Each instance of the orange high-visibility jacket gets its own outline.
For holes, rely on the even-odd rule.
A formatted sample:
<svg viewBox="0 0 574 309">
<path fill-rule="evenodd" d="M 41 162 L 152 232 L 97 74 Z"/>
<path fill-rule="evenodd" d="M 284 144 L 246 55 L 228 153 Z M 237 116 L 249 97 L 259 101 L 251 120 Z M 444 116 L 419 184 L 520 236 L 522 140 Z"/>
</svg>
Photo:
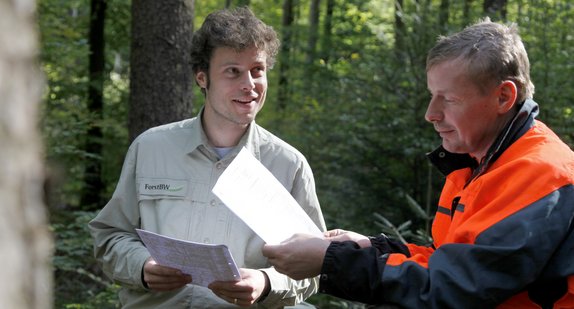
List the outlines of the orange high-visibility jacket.
<svg viewBox="0 0 574 309">
<path fill-rule="evenodd" d="M 361 249 L 353 242 L 331 243 L 323 262 L 320 291 L 340 297 L 372 304 L 395 303 L 408 308 L 552 308 L 557 309 L 574 308 L 574 228 L 572 220 L 574 216 L 574 153 L 544 124 L 533 119 L 538 113 L 538 106 L 533 100 L 527 100 L 517 115 L 499 136 L 480 165 L 469 155 L 449 153 L 442 147 L 427 155 L 431 161 L 447 178 L 440 199 L 432 230 L 434 243 L 428 246 L 404 245 L 383 235 L 371 240 L 373 247 Z"/>
</svg>

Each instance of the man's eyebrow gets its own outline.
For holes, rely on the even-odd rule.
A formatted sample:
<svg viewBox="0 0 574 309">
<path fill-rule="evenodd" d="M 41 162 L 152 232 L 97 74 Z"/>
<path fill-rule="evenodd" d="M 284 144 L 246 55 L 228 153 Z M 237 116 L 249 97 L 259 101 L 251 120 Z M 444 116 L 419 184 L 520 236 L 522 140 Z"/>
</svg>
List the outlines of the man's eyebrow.
<svg viewBox="0 0 574 309">
<path fill-rule="evenodd" d="M 237 65 L 241 65 L 241 64 L 233 60 L 228 60 L 230 61 L 225 61 L 221 64 L 222 66 Z M 263 61 L 258 61 L 252 62 L 256 65 L 266 65 L 266 61 L 261 60 Z"/>
<path fill-rule="evenodd" d="M 430 91 L 428 92 L 434 95 L 433 91 L 428 87 L 427 86 L 427 90 Z M 440 94 L 441 92 L 440 91 L 436 92 Z"/>
<path fill-rule="evenodd" d="M 222 64 L 222 66 L 234 65 L 238 65 L 238 63 L 232 60 L 227 60 L 229 61 L 224 61 Z"/>
<path fill-rule="evenodd" d="M 435 92 L 433 92 L 428 86 L 427 89 L 431 94 L 437 94 L 444 95 L 444 94 L 449 91 L 447 91 L 444 89 L 439 89 Z"/>
</svg>

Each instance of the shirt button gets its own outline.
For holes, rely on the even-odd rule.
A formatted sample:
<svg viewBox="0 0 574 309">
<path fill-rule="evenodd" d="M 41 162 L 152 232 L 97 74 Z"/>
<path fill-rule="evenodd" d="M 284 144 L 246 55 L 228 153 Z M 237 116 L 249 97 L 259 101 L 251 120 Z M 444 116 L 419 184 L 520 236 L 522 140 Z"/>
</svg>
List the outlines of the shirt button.
<svg viewBox="0 0 574 309">
<path fill-rule="evenodd" d="M 221 163 L 217 163 L 216 166 L 217 169 L 221 169 L 222 168 L 222 164 Z"/>
<path fill-rule="evenodd" d="M 216 205 L 216 202 L 213 198 L 210 202 L 211 205 L 214 206 Z"/>
<path fill-rule="evenodd" d="M 328 280 L 328 275 L 326 274 L 322 274 L 321 276 L 321 280 L 326 281 Z"/>
<path fill-rule="evenodd" d="M 209 238 L 205 238 L 204 241 L 205 244 L 208 244 L 210 242 Z"/>
<path fill-rule="evenodd" d="M 446 153 L 444 152 L 440 152 L 439 155 L 440 158 L 444 158 L 446 155 Z"/>
</svg>

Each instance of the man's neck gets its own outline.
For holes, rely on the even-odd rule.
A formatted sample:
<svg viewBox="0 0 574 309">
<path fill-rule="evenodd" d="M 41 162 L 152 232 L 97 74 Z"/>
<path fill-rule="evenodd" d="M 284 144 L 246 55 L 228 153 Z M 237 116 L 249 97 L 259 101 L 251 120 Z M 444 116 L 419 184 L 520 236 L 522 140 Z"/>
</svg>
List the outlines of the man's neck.
<svg viewBox="0 0 574 309">
<path fill-rule="evenodd" d="M 506 127 L 513 119 L 516 114 L 518 113 L 519 109 L 519 108 L 515 106 L 507 113 L 501 116 L 500 120 L 499 120 L 497 125 L 496 134 L 493 135 L 493 139 L 491 144 L 490 145 L 490 146 L 485 149 L 484 148 L 484 152 L 478 153 L 472 153 L 473 156 L 477 159 L 479 163 L 482 163 L 482 161 L 487 154 L 487 152 L 493 144 L 497 139 L 498 137 Z"/>
<path fill-rule="evenodd" d="M 245 125 L 228 124 L 224 125 L 207 121 L 202 120 L 203 129 L 209 142 L 211 146 L 221 148 L 225 148 L 237 146 L 239 142 L 249 127 L 249 124 Z"/>
</svg>

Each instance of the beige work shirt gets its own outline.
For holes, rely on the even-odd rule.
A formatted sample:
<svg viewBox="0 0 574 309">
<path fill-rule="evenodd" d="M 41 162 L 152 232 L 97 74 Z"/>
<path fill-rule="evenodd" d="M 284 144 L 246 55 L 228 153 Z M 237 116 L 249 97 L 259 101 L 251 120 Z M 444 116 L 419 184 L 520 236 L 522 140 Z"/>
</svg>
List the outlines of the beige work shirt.
<svg viewBox="0 0 574 309">
<path fill-rule="evenodd" d="M 219 177 L 243 147 L 247 148 L 284 186 L 323 232 L 326 228 L 316 194 L 312 172 L 304 156 L 294 148 L 253 122 L 235 149 L 220 160 L 208 143 L 199 117 L 153 128 L 140 135 L 129 148 L 118 184 L 111 200 L 89 224 L 91 234 L 94 240 L 95 256 L 107 276 L 116 283 L 125 287 L 119 294 L 123 308 L 238 308 L 217 297 L 210 289 L 191 284 L 171 292 L 155 292 L 145 288 L 141 278 L 143 264 L 150 255 L 134 229 L 138 228 L 175 238 L 198 242 L 228 245 L 238 267 L 264 270 L 270 279 L 271 290 L 268 296 L 257 305 L 261 308 L 278 308 L 295 305 L 315 293 L 318 288 L 318 279 L 293 280 L 275 271 L 261 254 L 264 241 L 226 207 L 211 191 Z M 162 184 L 184 189 L 172 191 L 160 190 Z"/>
</svg>

